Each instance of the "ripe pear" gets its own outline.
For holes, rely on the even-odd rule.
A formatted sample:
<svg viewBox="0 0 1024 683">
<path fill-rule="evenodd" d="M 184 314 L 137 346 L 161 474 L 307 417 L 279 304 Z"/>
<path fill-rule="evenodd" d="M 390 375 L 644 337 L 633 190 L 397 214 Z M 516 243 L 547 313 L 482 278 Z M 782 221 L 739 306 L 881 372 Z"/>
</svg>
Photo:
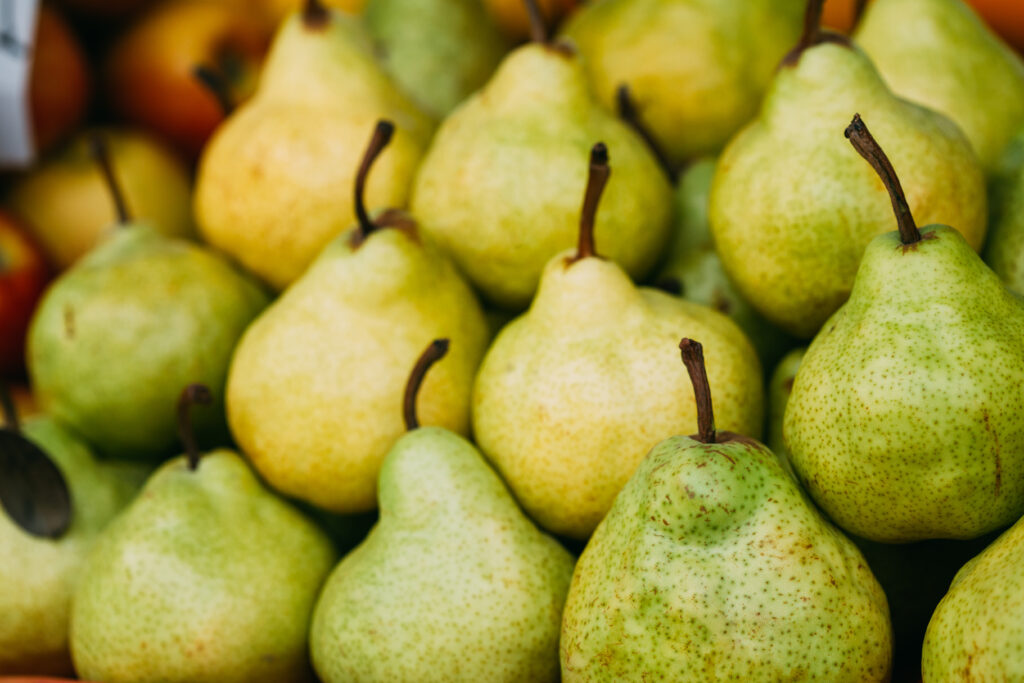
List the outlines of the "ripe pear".
<svg viewBox="0 0 1024 683">
<path fill-rule="evenodd" d="M 325 245 L 352 223 L 356 215 L 350 199 L 337 196 L 337 188 L 351 186 L 368 131 L 381 116 L 397 121 L 399 132 L 367 194 L 372 206 L 405 206 L 411 178 L 433 131 L 433 122 L 390 80 L 376 60 L 370 39 L 359 18 L 309 0 L 304 11 L 288 17 L 270 48 L 255 95 L 233 113 L 214 134 L 201 159 L 196 186 L 195 209 L 201 235 L 212 245 L 228 254 L 279 291 L 300 276 Z"/>
<path fill-rule="evenodd" d="M 562 610 L 573 568 L 573 557 L 552 538 L 541 532 L 523 513 L 504 484 L 472 444 L 459 435 L 441 427 L 419 427 L 415 409 L 416 395 L 426 370 L 447 352 L 448 340 L 437 340 L 426 350 L 414 368 L 405 392 L 404 411 L 408 431 L 397 440 L 382 464 L 379 482 L 381 518 L 366 540 L 337 566 L 325 585 L 314 614 L 310 635 L 313 663 L 323 683 L 368 681 L 421 683 L 427 681 L 558 681 L 558 641 Z"/>
<path fill-rule="evenodd" d="M 691 376 L 699 412 L 698 434 L 672 437 L 656 445 L 642 462 L 594 534 L 578 561 L 566 603 L 561 643 L 562 681 L 721 681 L 725 680 L 865 682 L 889 680 L 893 642 L 886 598 L 856 546 L 820 514 L 776 456 L 756 440 L 716 429 L 701 345 L 685 338 L 681 346 Z"/>
<path fill-rule="evenodd" d="M 989 233 L 984 252 L 984 259 L 1009 289 L 1019 294 L 1024 294 L 1024 128 L 1022 128 L 1004 153 L 999 169 L 993 175 L 989 188 L 990 218 Z"/>
<path fill-rule="evenodd" d="M 762 372 L 755 352 L 739 328 L 723 314 L 653 289 L 636 287 L 620 266 L 595 254 L 593 228 L 603 185 L 610 171 L 605 147 L 599 143 L 592 152 L 590 176 L 581 217 L 578 250 L 559 253 L 546 266 L 538 293 L 529 311 L 506 326 L 492 344 L 477 375 L 473 396 L 473 426 L 476 442 L 502 475 L 528 514 L 547 530 L 578 539 L 588 538 L 646 453 L 664 435 L 690 429 L 697 423 L 694 398 L 680 378 L 681 369 L 671 353 L 666 353 L 664 340 L 685 333 L 715 341 L 708 369 L 720 400 L 718 408 L 724 424 L 743 433 L 759 434 L 763 416 Z"/>
<path fill-rule="evenodd" d="M 770 321 L 802 339 L 813 336 L 849 295 L 861 256 L 872 238 L 888 230 L 891 222 L 885 189 L 838 133 L 858 110 L 870 122 L 899 172 L 911 207 L 923 221 L 955 225 L 976 251 L 984 241 L 986 222 L 985 178 L 967 138 L 948 118 L 895 96 L 863 53 L 838 35 L 818 31 L 816 10 L 823 0 L 810 0 L 806 31 L 799 45 L 781 65 L 767 93 L 759 117 L 735 137 L 721 157 L 712 187 L 709 212 L 712 234 L 726 270 L 745 298 Z"/>
<path fill-rule="evenodd" d="M 784 419 L 784 433 L 793 466 L 812 497 L 833 520 L 851 533 L 880 542 L 903 542 L 933 538 L 970 539 L 1012 523 L 1024 513 L 1024 305 L 980 259 L 956 229 L 940 224 L 918 229 L 890 162 L 857 116 L 846 132 L 857 149 L 874 166 L 891 194 L 900 230 L 875 237 L 864 254 L 849 301 L 832 317 L 811 344 L 799 367 Z"/>
<path fill-rule="evenodd" d="M 38 416 L 19 426 L 13 419 L 9 422 L 0 448 L 0 467 L 6 480 L 20 487 L 27 481 L 14 479 L 18 475 L 31 478 L 33 470 L 10 471 L 10 433 L 18 433 L 37 447 L 56 469 L 63 484 L 62 491 L 49 486 L 32 490 L 30 504 L 50 515 L 62 516 L 67 522 L 66 528 L 45 536 L 22 527 L 7 513 L 0 511 L 0 615 L 0 674 L 66 675 L 73 672 L 68 645 L 68 627 L 72 595 L 79 578 L 80 568 L 97 537 L 113 517 L 130 499 L 138 488 L 126 474 L 131 470 L 121 464 L 100 462 L 79 438 L 48 417 Z M 3 493 L 13 493 L 0 484 L 0 497 L 8 509 L 8 502 Z"/>
<path fill-rule="evenodd" d="M 618 173 L 609 185 L 605 204 L 596 231 L 605 256 L 619 263 L 634 278 L 642 278 L 653 268 L 670 235 L 671 189 L 644 141 L 625 124 L 601 108 L 589 90 L 580 58 L 565 45 L 535 42 L 511 52 L 485 87 L 444 121 L 419 170 L 413 191 L 412 210 L 428 233 L 453 259 L 487 301 L 499 307 L 520 311 L 530 304 L 547 261 L 575 242 L 578 199 L 587 180 L 578 159 L 584 157 L 595 140 L 603 140 L 615 151 Z"/>
<path fill-rule="evenodd" d="M 901 96 L 946 115 L 960 127 L 971 142 L 984 169 L 989 172 L 995 168 L 1005 148 L 1024 121 L 1024 60 L 997 36 L 966 2 L 959 0 L 876 0 L 868 6 L 853 39 L 865 51 L 889 86 Z"/>
<path fill-rule="evenodd" d="M 81 572 L 72 607 L 70 638 L 75 671 L 84 679 L 113 683 L 151 681 L 200 683 L 265 682 L 281 683 L 308 680 L 307 630 L 317 593 L 336 559 L 335 553 L 324 533 L 289 504 L 265 488 L 238 453 L 222 449 L 200 455 L 191 432 L 187 413 L 191 402 L 208 402 L 210 392 L 200 385 L 191 385 L 183 394 L 178 416 L 187 454 L 168 461 L 154 473 L 134 502 L 115 519 L 97 542 Z"/>
<path fill-rule="evenodd" d="M 736 131 L 753 117 L 779 61 L 798 36 L 804 0 L 602 0 L 586 4 L 568 23 L 564 34 L 578 47 L 595 93 L 606 107 L 613 108 L 620 83 L 629 83 L 657 142 L 675 167 L 686 160 L 719 152 Z"/>
<path fill-rule="evenodd" d="M 788 460 L 788 451 L 784 439 L 784 415 L 800 364 L 807 349 L 802 347 L 790 351 L 777 364 L 769 382 L 768 391 L 768 413 L 766 443 L 771 451 L 782 459 Z"/>
<path fill-rule="evenodd" d="M 1024 599 L 1024 584 L 1021 579 L 1020 568 L 1024 562 L 1024 522 L 1018 521 L 979 554 L 966 563 L 955 576 L 949 590 L 936 609 L 927 627 L 922 654 L 922 670 L 924 683 L 938 683 L 955 680 L 984 681 L 1011 681 L 1024 679 L 1024 631 L 1020 619 L 1020 609 Z"/>
<path fill-rule="evenodd" d="M 392 124 L 381 121 L 357 175 L 355 196 L 359 224 L 330 243 L 309 269 L 249 328 L 239 345 L 232 364 L 227 389 L 228 416 L 233 436 L 266 481 L 277 490 L 331 511 L 349 514 L 376 508 L 377 477 L 382 460 L 404 429 L 398 409 L 408 367 L 418 357 L 423 340 L 445 336 L 455 345 L 450 360 L 426 382 L 422 399 L 423 420 L 462 434 L 468 433 L 470 394 L 473 378 L 490 337 L 480 304 L 451 262 L 438 251 L 409 216 L 389 210 L 372 222 L 364 207 L 362 193 L 371 164 L 390 139 Z"/>
</svg>

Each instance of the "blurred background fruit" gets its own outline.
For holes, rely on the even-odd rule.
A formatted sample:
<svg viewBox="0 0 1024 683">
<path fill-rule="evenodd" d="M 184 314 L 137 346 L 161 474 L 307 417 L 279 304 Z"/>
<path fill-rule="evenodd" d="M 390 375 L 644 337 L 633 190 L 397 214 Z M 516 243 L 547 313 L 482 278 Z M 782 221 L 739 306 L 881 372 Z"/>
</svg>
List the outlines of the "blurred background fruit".
<svg viewBox="0 0 1024 683">
<path fill-rule="evenodd" d="M 72 29 L 58 11 L 49 4 L 42 4 L 38 15 L 37 34 L 30 83 L 30 104 L 32 115 L 32 124 L 37 150 L 47 150 L 80 123 L 85 113 L 89 98 L 90 76 L 87 59 Z"/>
<path fill-rule="evenodd" d="M 530 34 L 530 21 L 523 0 L 483 0 L 485 6 L 500 27 L 509 37 L 520 40 L 528 38 Z M 538 0 L 539 9 L 544 16 L 549 27 L 553 26 L 570 12 L 576 5 L 580 4 L 579 0 Z"/>
<path fill-rule="evenodd" d="M 42 253 L 30 239 L 27 233 L 15 218 L 6 212 L 0 212 L 0 378 L 21 372 L 23 364 L 25 332 L 36 303 L 44 288 L 47 277 L 47 270 Z"/>
</svg>

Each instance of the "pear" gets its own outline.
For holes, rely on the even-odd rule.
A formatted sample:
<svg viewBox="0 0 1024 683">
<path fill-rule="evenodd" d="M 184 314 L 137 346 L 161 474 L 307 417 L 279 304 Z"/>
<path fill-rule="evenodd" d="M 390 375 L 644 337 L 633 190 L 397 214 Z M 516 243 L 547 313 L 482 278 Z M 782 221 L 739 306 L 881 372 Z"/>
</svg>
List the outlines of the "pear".
<svg viewBox="0 0 1024 683">
<path fill-rule="evenodd" d="M 12 410 L 7 416 L 7 429 L 0 429 L 0 500 L 5 510 L 29 512 L 28 519 L 0 510 L 0 615 L 0 676 L 16 674 L 65 675 L 73 673 L 68 645 L 68 625 L 73 591 L 79 577 L 79 569 L 100 532 L 138 489 L 125 475 L 132 470 L 122 464 L 100 463 L 85 443 L 47 416 L 37 416 L 19 425 Z M 19 437 L 29 443 L 29 449 L 18 443 Z"/>
<path fill-rule="evenodd" d="M 243 274 L 219 254 L 191 242 L 162 236 L 149 223 L 132 221 L 100 138 L 94 140 L 120 216 L 120 227 L 53 283 L 42 299 L 30 327 L 27 342 L 27 367 L 37 398 L 45 411 L 72 429 L 104 455 L 151 459 L 172 454 L 176 441 L 173 411 L 181 386 L 193 381 L 203 381 L 221 396 L 232 351 L 245 328 L 267 304 L 266 294 L 254 280 Z M 199 427 L 208 438 L 226 438 L 224 411 L 221 402 L 204 417 Z"/>
<path fill-rule="evenodd" d="M 853 38 L 867 54 L 890 87 L 901 96 L 945 114 L 961 128 L 973 145 L 983 168 L 991 172 L 996 166 L 1004 149 L 1024 121 L 1024 60 L 997 36 L 966 2 L 959 0 L 876 0 L 868 6 Z"/>
<path fill-rule="evenodd" d="M 1024 296 L 1024 126 L 1003 154 L 999 169 L 993 174 L 989 191 L 990 213 L 989 235 L 985 246 L 984 259 L 1010 290 Z"/>
<path fill-rule="evenodd" d="M 890 161 L 858 116 L 846 131 L 853 145 L 876 169 L 891 195 L 900 230 L 875 237 L 864 254 L 849 301 L 832 317 L 810 345 L 798 370 L 784 420 L 784 434 L 793 466 L 817 504 L 845 530 L 874 541 L 903 542 L 933 538 L 970 539 L 1012 523 L 1024 514 L 1024 304 L 1002 284 L 954 228 L 938 224 L 918 229 Z"/>
<path fill-rule="evenodd" d="M 577 46 L 587 66 L 587 74 L 597 96 L 606 107 L 613 108 L 619 84 L 629 83 L 654 137 L 674 167 L 686 160 L 719 152 L 738 129 L 755 116 L 759 102 L 771 80 L 775 66 L 799 35 L 803 0 L 600 0 L 586 4 L 567 24 L 564 34 Z"/>
<path fill-rule="evenodd" d="M 484 8 L 480 0 L 369 0 L 363 12 L 368 30 L 383 53 L 383 65 L 401 87 L 427 112 L 436 117 L 442 118 L 487 81 L 509 48 L 507 42 Z"/>
<path fill-rule="evenodd" d="M 239 454 L 222 449 L 200 455 L 190 428 L 190 404 L 210 401 L 209 389 L 191 384 L 182 394 L 178 412 L 186 454 L 168 461 L 153 474 L 136 500 L 113 521 L 95 545 L 80 573 L 71 614 L 70 641 L 75 669 L 82 678 L 110 683 L 145 681 L 208 683 L 304 681 L 308 679 L 307 630 L 316 596 L 336 558 L 329 540 L 312 522 L 264 487 Z"/>
<path fill-rule="evenodd" d="M 785 444 L 783 431 L 785 410 L 792 391 L 796 375 L 803 357 L 806 352 L 806 348 L 802 347 L 792 350 L 781 359 L 774 370 L 768 385 L 767 425 L 766 444 L 772 452 L 782 459 L 788 460 L 788 450 Z"/>
<path fill-rule="evenodd" d="M 671 188 L 646 144 L 629 127 L 601 108 L 589 90 L 581 61 L 568 47 L 558 43 L 535 42 L 511 52 L 488 83 L 442 123 L 416 177 L 411 207 L 426 231 L 451 257 L 490 304 L 519 312 L 531 302 L 546 262 L 575 241 L 578 198 L 587 180 L 579 162 L 596 140 L 604 140 L 616 153 L 618 173 L 607 189 L 606 206 L 596 230 L 606 256 L 622 265 L 633 278 L 642 278 L 653 268 L 670 234 Z"/>
<path fill-rule="evenodd" d="M 526 518 L 506 487 L 473 445 L 452 431 L 438 427 L 420 427 L 415 408 L 416 396 L 427 369 L 447 352 L 449 340 L 437 340 L 430 345 L 413 368 L 404 396 L 404 415 L 408 431 L 397 440 L 385 458 L 379 480 L 381 518 L 366 540 L 340 563 L 329 578 L 318 601 L 311 626 L 311 651 L 315 668 L 323 683 L 384 681 L 388 682 L 465 681 L 558 681 L 558 627 L 573 568 L 573 556 Z"/>
<path fill-rule="evenodd" d="M 381 121 L 356 176 L 355 202 L 359 225 L 332 241 L 309 269 L 246 331 L 232 362 L 227 390 L 228 417 L 235 439 L 267 482 L 279 491 L 334 512 L 349 514 L 371 510 L 376 506 L 377 478 L 382 459 L 404 430 L 398 408 L 407 366 L 418 356 L 423 339 L 447 336 L 456 345 L 449 362 L 429 379 L 424 388 L 422 406 L 424 420 L 462 434 L 468 433 L 470 395 L 473 378 L 490 337 L 480 305 L 453 265 L 428 240 L 409 216 L 390 210 L 371 220 L 364 206 L 363 192 L 371 165 L 391 137 L 392 123 Z"/>
<path fill-rule="evenodd" d="M 405 206 L 412 177 L 432 133 L 434 123 L 390 80 L 374 57 L 372 43 L 358 17 L 321 6 L 317 0 L 307 0 L 305 10 L 286 19 L 268 53 L 255 95 L 235 111 L 215 132 L 201 159 L 196 183 L 195 212 L 201 235 L 279 291 L 300 276 L 326 244 L 355 220 L 354 205 L 336 196 L 336 188 L 351 186 L 363 147 L 365 132 L 382 116 L 398 122 L 399 132 L 391 149 L 381 163 L 381 172 L 368 191 L 368 202 L 375 206 Z"/>
<path fill-rule="evenodd" d="M 948 118 L 893 95 L 867 57 L 837 34 L 821 33 L 818 26 L 822 0 L 809 0 L 806 30 L 799 44 L 780 67 L 766 95 L 759 116 L 732 140 L 720 159 L 711 190 L 709 214 L 712 234 L 726 271 L 744 297 L 770 321 L 798 337 L 809 339 L 848 297 L 863 252 L 873 237 L 888 230 L 891 220 L 884 188 L 838 134 L 857 110 L 870 122 L 901 174 L 910 207 L 925 221 L 955 225 L 976 251 L 983 243 L 986 225 L 985 177 L 966 137 Z"/>
<path fill-rule="evenodd" d="M 1020 619 L 1020 607 L 1024 599 L 1024 584 L 1021 580 L 1020 568 L 1024 560 L 1024 522 L 1018 521 L 979 554 L 966 563 L 955 576 L 948 590 L 931 617 L 925 636 L 922 655 L 922 674 L 925 683 L 935 683 L 954 680 L 987 681 L 1011 681 L 1024 679 L 1024 631 Z"/>
<path fill-rule="evenodd" d="M 724 680 L 865 682 L 889 680 L 893 642 L 886 597 L 857 548 L 818 512 L 780 462 L 764 445 L 742 435 L 716 431 L 702 345 L 687 338 L 680 344 L 700 410 L 697 435 L 668 437 L 652 449 L 617 498 L 578 561 L 564 610 L 561 646 L 562 681 L 720 681 Z"/>
<path fill-rule="evenodd" d="M 594 246 L 595 213 L 609 172 L 605 145 L 594 145 L 579 232 L 579 247 L 555 256 L 546 266 L 537 296 L 528 312 L 504 327 L 488 351 L 476 379 L 473 396 L 473 429 L 477 444 L 502 475 L 529 515 L 547 530 L 581 540 L 590 536 L 647 451 L 667 434 L 692 428 L 696 423 L 695 401 L 681 379 L 682 368 L 665 349 L 664 340 L 686 332 L 716 342 L 708 370 L 720 398 L 719 410 L 724 424 L 747 433 L 759 434 L 763 421 L 763 389 L 761 371 L 755 352 L 739 328 L 724 315 L 657 290 L 636 287 L 620 266 L 597 255 Z"/>
</svg>

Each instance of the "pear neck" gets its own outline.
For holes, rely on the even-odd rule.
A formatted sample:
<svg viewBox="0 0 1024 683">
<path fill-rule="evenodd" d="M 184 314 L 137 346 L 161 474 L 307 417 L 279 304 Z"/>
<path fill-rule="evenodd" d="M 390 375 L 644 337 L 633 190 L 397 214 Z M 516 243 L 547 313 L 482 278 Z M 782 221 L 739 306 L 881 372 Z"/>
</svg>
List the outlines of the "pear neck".
<svg viewBox="0 0 1024 683">
<path fill-rule="evenodd" d="M 179 398 L 177 410 L 177 417 L 179 438 L 185 449 L 189 470 L 194 471 L 198 468 L 201 457 L 194 432 L 191 413 L 193 405 L 210 405 L 212 401 L 212 394 L 207 386 L 200 384 L 191 384 L 185 388 Z"/>
<path fill-rule="evenodd" d="M 407 431 L 416 430 L 420 425 L 416 409 L 416 401 L 424 379 L 427 372 L 433 365 L 447 354 L 449 347 L 449 339 L 436 339 L 426 348 L 418 359 L 411 372 L 406 385 L 403 400 L 403 416 Z"/>
</svg>

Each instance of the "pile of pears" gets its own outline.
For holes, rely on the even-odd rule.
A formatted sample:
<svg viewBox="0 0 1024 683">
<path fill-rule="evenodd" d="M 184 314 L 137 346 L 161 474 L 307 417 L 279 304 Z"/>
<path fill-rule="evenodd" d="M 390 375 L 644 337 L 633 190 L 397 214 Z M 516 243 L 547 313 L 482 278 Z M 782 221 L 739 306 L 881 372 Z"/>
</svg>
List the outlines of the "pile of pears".
<svg viewBox="0 0 1024 683">
<path fill-rule="evenodd" d="M 23 418 L 0 385 L 0 675 L 78 676 L 99 683 L 466 681 L 1024 681 L 1024 671 L 1024 375 L 1024 59 L 1000 41 L 963 0 L 872 0 L 849 37 L 822 28 L 823 0 L 590 0 L 556 28 L 530 0 L 531 40 L 512 46 L 477 0 L 369 0 L 361 16 L 308 0 L 280 26 L 253 96 L 231 109 L 198 160 L 194 190 L 195 239 L 164 235 L 128 203 L 101 133 L 90 144 L 119 218 L 97 245 L 54 279 L 33 317 L 26 348 L 27 373 L 40 413 Z"/>
</svg>

